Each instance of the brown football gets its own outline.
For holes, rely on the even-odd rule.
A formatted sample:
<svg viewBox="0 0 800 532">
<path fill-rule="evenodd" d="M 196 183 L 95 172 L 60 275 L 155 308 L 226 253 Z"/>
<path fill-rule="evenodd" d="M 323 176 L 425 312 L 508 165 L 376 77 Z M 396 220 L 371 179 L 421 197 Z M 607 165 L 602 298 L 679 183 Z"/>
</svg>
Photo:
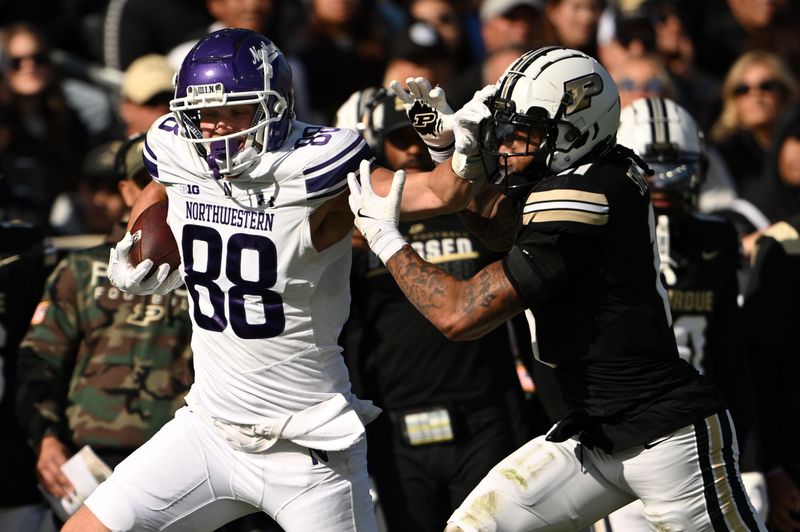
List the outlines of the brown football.
<svg viewBox="0 0 800 532">
<path fill-rule="evenodd" d="M 150 206 L 140 213 L 134 222 L 130 231 L 134 239 L 130 252 L 130 263 L 136 265 L 145 259 L 151 259 L 154 264 L 147 277 L 153 274 L 161 264 L 169 263 L 171 272 L 178 267 L 181 261 L 178 247 L 171 230 L 166 221 L 168 209 L 168 200 L 163 200 Z"/>
</svg>

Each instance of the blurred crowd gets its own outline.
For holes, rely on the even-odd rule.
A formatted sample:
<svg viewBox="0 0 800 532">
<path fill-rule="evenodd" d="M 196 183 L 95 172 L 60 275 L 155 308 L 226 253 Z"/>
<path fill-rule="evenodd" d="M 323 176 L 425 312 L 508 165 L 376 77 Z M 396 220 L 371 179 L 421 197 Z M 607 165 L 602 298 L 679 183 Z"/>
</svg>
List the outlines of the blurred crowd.
<svg viewBox="0 0 800 532">
<path fill-rule="evenodd" d="M 120 444 L 112 431 L 98 438 L 75 429 L 94 426 L 73 409 L 92 392 L 76 393 L 86 379 L 106 370 L 81 362 L 79 343 L 96 350 L 92 329 L 114 327 L 137 312 L 143 321 L 157 309 L 168 314 L 182 307 L 186 300 L 130 302 L 126 318 L 84 321 L 75 316 L 83 310 L 64 310 L 64 289 L 82 293 L 78 280 L 63 281 L 63 268 L 92 266 L 56 264 L 74 250 L 102 244 L 106 235 L 116 234 L 130 204 L 120 184 L 142 170 L 124 165 L 131 137 L 146 131 L 157 117 L 169 111 L 173 76 L 186 53 L 203 34 L 225 27 L 242 27 L 263 33 L 281 47 L 293 69 L 296 117 L 305 123 L 334 124 L 341 107 L 357 92 L 419 75 L 444 88 L 452 108 L 459 109 L 479 88 L 496 81 L 509 64 L 523 52 L 547 45 L 561 45 L 586 52 L 606 66 L 618 85 L 623 108 L 638 98 L 660 96 L 672 99 L 690 112 L 705 136 L 708 168 L 697 202 L 700 211 L 732 222 L 740 239 L 739 303 L 744 305 L 751 287 L 761 288 L 765 244 L 778 242 L 788 256 L 800 255 L 796 220 L 800 211 L 800 3 L 789 0 L 313 0 L 81 0 L 0 2 L 0 360 L 4 365 L 0 415 L 7 430 L 0 446 L 15 472 L 0 484 L 0 520 L 20 508 L 42 505 L 37 483 L 62 494 L 41 458 L 49 436 L 55 436 L 61 463 L 85 443 L 93 443 L 113 463 L 165 421 L 190 379 L 183 338 L 152 366 L 180 369 L 169 387 L 162 380 L 117 386 L 131 404 L 110 410 L 137 410 L 142 395 L 168 394 L 156 416 L 142 415 L 136 432 Z M 766 300 L 755 297 L 742 327 L 759 328 L 754 344 L 765 350 L 749 353 L 754 375 L 760 378 L 751 400 L 770 393 L 764 404 L 782 405 L 781 418 L 794 420 L 787 430 L 772 430 L 773 438 L 796 445 L 800 415 L 796 386 L 797 355 L 798 269 L 779 270 L 787 284 L 775 290 L 784 297 L 779 318 L 788 324 L 778 331 Z M 547 428 L 559 412 L 550 404 L 548 376 L 530 360 L 522 325 L 503 332 L 503 350 L 515 355 L 504 362 L 526 400 L 510 437 L 516 444 Z M 770 501 L 800 520 L 800 462 L 782 463 L 777 442 L 760 442 L 761 458 L 754 459 L 773 491 Z M 34 332 L 33 327 L 66 317 L 51 312 L 57 306 L 74 321 L 55 325 L 75 331 L 62 337 Z M 111 358 L 110 364 L 128 364 L 132 380 L 149 378 L 136 361 Z M 774 530 L 792 530 L 800 521 L 769 519 Z M 61 363 L 51 363 L 58 341 L 64 342 Z M 22 356 L 42 359 L 46 372 Z M 171 324 L 181 336 L 187 329 L 179 321 Z M 792 501 L 781 502 L 782 493 L 794 493 Z M 109 294 L 89 291 L 88 300 Z M 36 419 L 35 431 L 25 424 Z"/>
</svg>

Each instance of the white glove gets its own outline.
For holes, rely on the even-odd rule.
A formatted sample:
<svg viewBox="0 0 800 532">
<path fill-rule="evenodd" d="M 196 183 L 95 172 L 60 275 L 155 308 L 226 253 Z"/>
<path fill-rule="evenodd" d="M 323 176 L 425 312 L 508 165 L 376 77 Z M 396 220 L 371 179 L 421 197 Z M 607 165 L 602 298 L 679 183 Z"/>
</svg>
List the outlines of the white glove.
<svg viewBox="0 0 800 532">
<path fill-rule="evenodd" d="M 133 238 L 129 231 L 115 247 L 111 249 L 107 273 L 109 279 L 116 287 L 125 292 L 141 295 L 158 294 L 163 295 L 181 285 L 183 281 L 178 270 L 169 273 L 170 268 L 169 264 L 162 264 L 151 277 L 145 279 L 153 264 L 152 260 L 148 259 L 143 260 L 135 267 L 130 263 L 129 253 L 133 243 Z"/>
<path fill-rule="evenodd" d="M 480 123 L 493 115 L 485 102 L 495 93 L 495 85 L 488 85 L 482 89 L 476 92 L 471 100 L 455 113 L 454 118 L 455 151 L 451 163 L 454 172 L 461 177 L 469 181 L 473 181 L 484 173 L 483 166 L 479 152 L 479 145 Z"/>
<path fill-rule="evenodd" d="M 449 158 L 453 151 L 454 145 L 453 120 L 454 112 L 447 102 L 444 90 L 440 87 L 431 88 L 430 82 L 426 78 L 419 77 L 415 78 L 407 78 L 406 83 L 408 87 L 408 92 L 395 80 L 391 80 L 390 87 L 403 104 L 405 111 L 414 129 L 427 145 L 431 157 L 434 163 L 438 164 Z"/>
<path fill-rule="evenodd" d="M 358 178 L 354 172 L 348 173 L 348 184 L 350 189 L 349 204 L 355 218 L 355 225 L 366 239 L 370 247 L 384 264 L 407 243 L 397 229 L 399 217 L 400 203 L 406 175 L 402 169 L 395 172 L 389 192 L 385 198 L 374 193 L 371 185 L 370 164 L 368 160 L 362 160 L 359 168 L 362 184 L 359 184 Z"/>
</svg>

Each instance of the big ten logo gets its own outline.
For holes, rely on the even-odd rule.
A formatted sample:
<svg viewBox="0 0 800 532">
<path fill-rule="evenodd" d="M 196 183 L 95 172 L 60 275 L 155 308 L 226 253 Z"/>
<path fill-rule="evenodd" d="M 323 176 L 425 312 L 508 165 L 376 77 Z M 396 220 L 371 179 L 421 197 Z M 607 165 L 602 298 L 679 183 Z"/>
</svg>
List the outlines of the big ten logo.
<svg viewBox="0 0 800 532">
<path fill-rule="evenodd" d="M 200 189 L 199 185 L 193 184 L 180 184 L 179 187 L 180 192 L 183 194 L 197 195 L 200 194 Z"/>
</svg>

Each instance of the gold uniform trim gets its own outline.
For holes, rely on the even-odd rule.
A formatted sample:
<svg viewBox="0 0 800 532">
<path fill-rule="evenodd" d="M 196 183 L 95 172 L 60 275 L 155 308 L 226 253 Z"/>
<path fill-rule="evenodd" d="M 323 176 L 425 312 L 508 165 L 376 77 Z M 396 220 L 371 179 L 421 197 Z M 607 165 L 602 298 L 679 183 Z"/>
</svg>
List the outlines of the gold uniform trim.
<svg viewBox="0 0 800 532">
<path fill-rule="evenodd" d="M 706 420 L 709 431 L 709 441 L 710 459 L 719 507 L 723 514 L 725 520 L 731 530 L 749 530 L 738 511 L 727 476 L 726 465 L 723 453 L 724 444 L 719 416 L 723 414 L 709 416 Z"/>
<path fill-rule="evenodd" d="M 604 225 L 608 223 L 608 213 L 596 212 L 578 209 L 567 209 L 540 210 L 523 215 L 523 224 L 527 225 L 532 222 L 574 222 L 592 225 Z M 604 194 L 572 189 L 559 189 L 532 193 L 526 200 L 526 208 L 538 203 L 553 202 L 575 202 L 588 203 L 595 207 L 603 207 L 608 208 L 608 200 Z"/>
<path fill-rule="evenodd" d="M 530 213 L 523 216 L 523 224 L 527 225 L 532 222 L 575 222 L 592 225 L 605 225 L 608 221 L 608 214 L 594 213 L 583 211 L 560 209 L 555 210 L 543 211 Z"/>
<path fill-rule="evenodd" d="M 536 192 L 530 194 L 525 203 L 530 204 L 543 201 L 579 201 L 608 206 L 608 202 L 604 194 L 572 189 L 557 189 L 548 191 Z"/>
</svg>

